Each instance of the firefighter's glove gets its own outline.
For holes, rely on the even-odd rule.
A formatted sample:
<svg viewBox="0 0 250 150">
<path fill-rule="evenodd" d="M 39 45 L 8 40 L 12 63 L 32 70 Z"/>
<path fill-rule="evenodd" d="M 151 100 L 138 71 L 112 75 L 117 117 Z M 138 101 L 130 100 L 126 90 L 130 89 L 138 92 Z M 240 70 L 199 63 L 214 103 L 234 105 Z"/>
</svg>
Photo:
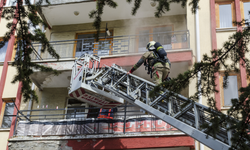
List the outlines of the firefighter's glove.
<svg viewBox="0 0 250 150">
<path fill-rule="evenodd" d="M 166 81 L 170 81 L 171 79 L 171 77 L 167 77 L 166 80 Z"/>
<path fill-rule="evenodd" d="M 136 70 L 133 66 L 130 71 L 126 73 L 129 74 L 133 73 L 135 70 Z"/>
</svg>

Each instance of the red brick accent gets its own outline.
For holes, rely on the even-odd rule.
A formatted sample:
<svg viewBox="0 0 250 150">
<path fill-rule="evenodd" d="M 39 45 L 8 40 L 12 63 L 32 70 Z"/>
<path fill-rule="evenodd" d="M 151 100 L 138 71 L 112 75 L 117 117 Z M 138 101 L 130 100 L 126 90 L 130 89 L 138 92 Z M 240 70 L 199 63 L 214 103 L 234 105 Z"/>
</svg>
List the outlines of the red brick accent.
<svg viewBox="0 0 250 150">
<path fill-rule="evenodd" d="M 80 150 L 85 149 L 92 150 L 107 149 L 111 150 L 128 149 L 133 149 L 154 148 L 160 148 L 181 147 L 187 147 L 194 148 L 195 146 L 194 139 L 188 136 L 167 136 L 165 137 L 146 137 L 126 138 L 114 138 L 110 139 L 110 138 L 101 139 L 81 140 L 68 140 L 67 146 L 71 147 L 74 150 Z"/>
<path fill-rule="evenodd" d="M 5 61 L 4 61 L 2 73 L 0 81 L 0 112 L 1 114 L 2 104 L 3 100 L 2 99 L 5 83 L 7 74 L 8 66 L 8 61 L 11 61 L 12 54 L 14 46 L 15 40 L 15 36 L 13 35 L 11 35 L 11 37 L 9 41 L 8 40 L 8 44 L 5 57 Z M 14 22 L 18 21 L 16 20 L 12 21 Z"/>
<path fill-rule="evenodd" d="M 242 87 L 246 87 L 247 85 L 247 77 L 245 65 L 243 66 L 240 65 L 240 71 L 241 81 L 241 85 Z M 242 20 L 241 15 L 240 4 L 240 0 L 235 0 L 235 5 L 236 17 L 236 21 L 239 22 Z M 242 31 L 242 26 L 237 25 L 237 31 Z M 241 61 L 240 59 L 240 64 L 245 64 L 242 59 Z"/>
<path fill-rule="evenodd" d="M 127 56 L 123 57 L 124 56 L 118 57 L 104 58 L 102 59 L 100 67 L 102 67 L 105 63 L 105 65 L 110 66 L 114 63 L 115 63 L 120 66 L 132 66 L 140 59 L 142 55 L 135 55 L 131 56 Z M 182 52 L 174 52 L 168 53 L 168 58 L 170 59 L 171 63 L 177 62 L 181 62 L 186 61 L 192 63 L 192 51 L 184 51 Z"/>
</svg>

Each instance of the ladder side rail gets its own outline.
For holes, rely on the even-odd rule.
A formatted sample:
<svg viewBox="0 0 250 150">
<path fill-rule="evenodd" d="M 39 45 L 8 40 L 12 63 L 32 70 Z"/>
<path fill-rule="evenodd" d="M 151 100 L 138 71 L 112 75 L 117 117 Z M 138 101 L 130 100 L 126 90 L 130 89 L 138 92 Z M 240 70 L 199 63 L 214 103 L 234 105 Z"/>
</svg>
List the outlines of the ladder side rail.
<svg viewBox="0 0 250 150">
<path fill-rule="evenodd" d="M 191 126 L 184 123 L 176 119 L 157 110 L 146 104 L 141 102 L 142 101 L 135 100 L 127 94 L 125 95 L 121 93 L 117 90 L 115 90 L 111 88 L 110 91 L 129 102 L 129 103 L 134 104 L 145 110 L 151 114 L 159 118 L 173 126 L 181 131 L 185 133 L 204 144 L 213 149 L 229 150 L 230 146 L 210 136 L 203 132 L 196 129 Z M 103 86 L 105 86 L 104 84 Z"/>
<path fill-rule="evenodd" d="M 136 99 L 135 104 L 138 106 L 148 111 L 149 113 L 154 115 L 178 129 L 183 132 L 190 136 L 199 141 L 205 145 L 213 149 L 227 150 L 231 147 L 230 146 L 208 135 L 207 134 L 196 129 L 191 126 L 187 125 L 184 123 L 178 120 L 155 109 L 137 100 Z M 126 98 L 125 100 L 127 100 Z"/>
<path fill-rule="evenodd" d="M 199 129 L 200 127 L 200 123 L 199 125 L 200 119 L 200 114 L 199 110 L 198 110 L 196 105 L 194 103 L 194 107 L 195 119 L 195 123 L 196 129 Z"/>
<path fill-rule="evenodd" d="M 143 82 L 147 83 L 152 86 L 155 86 L 155 84 L 151 82 L 137 76 L 132 74 L 127 75 L 130 76 L 134 78 Z M 125 73 L 125 74 L 128 72 L 117 67 L 112 65 L 111 68 L 116 69 L 116 70 L 122 72 L 120 73 Z"/>
<path fill-rule="evenodd" d="M 179 94 L 176 94 L 174 95 L 184 101 L 189 101 L 200 107 L 201 107 L 211 113 L 214 113 L 219 116 L 222 114 L 212 109 L 208 108 L 208 107 L 193 101 Z M 130 77 L 135 78 L 144 82 L 148 82 L 149 81 L 140 78 L 136 76 L 129 74 L 129 76 L 132 76 Z M 110 66 L 113 68 L 117 70 L 123 72 L 121 73 L 125 73 L 127 72 L 121 69 L 116 67 L 117 66 Z M 166 93 L 170 91 L 167 90 L 163 93 Z M 157 97 L 159 98 L 158 100 L 159 102 L 160 98 L 158 97 L 163 97 L 161 96 Z M 152 86 L 153 85 L 154 87 L 154 84 L 150 82 Z M 130 94 L 128 93 L 127 93 L 128 95 Z"/>
<path fill-rule="evenodd" d="M 179 102 L 175 104 L 177 107 L 177 113 L 175 113 L 175 118 L 169 115 L 167 115 L 152 107 L 147 104 L 149 100 L 148 91 L 149 93 L 149 86 L 153 87 L 155 86 L 153 83 L 131 74 L 127 75 L 125 82 L 122 78 L 116 77 L 115 78 L 115 74 L 118 70 L 118 72 L 123 74 L 122 77 L 125 77 L 127 72 L 123 70 L 118 67 L 113 65 L 110 69 L 101 76 L 98 80 L 98 84 L 116 95 L 124 99 L 130 103 L 135 104 L 141 108 L 156 116 L 167 122 L 178 129 L 184 132 L 193 137 L 204 144 L 214 149 L 218 149 L 218 145 L 216 147 L 212 145 L 206 143 L 207 139 L 206 138 L 201 140 L 194 133 L 198 133 L 204 137 L 209 136 L 204 130 L 199 129 L 200 123 L 200 111 L 202 110 L 206 111 L 207 116 L 204 116 L 205 122 L 203 123 L 209 123 L 209 116 L 214 115 L 221 115 L 221 113 L 211 109 L 206 106 L 202 105 L 191 100 L 179 94 L 173 95 L 179 100 L 174 100 Z M 134 98 L 131 94 L 134 94 L 142 91 L 137 89 L 139 88 L 134 87 L 135 85 L 131 86 L 131 80 L 135 81 L 141 85 L 145 84 L 146 88 L 145 89 L 144 95 L 146 99 L 145 103 L 143 103 Z M 217 139 L 210 139 L 210 141 L 216 140 L 219 145 L 223 145 L 222 147 L 226 146 L 228 150 L 229 145 L 220 141 L 225 138 L 229 138 L 230 135 L 225 135 L 221 134 L 216 134 L 218 135 Z M 179 126 L 173 125 L 178 121 L 182 123 L 185 127 L 193 130 L 191 134 L 183 129 L 177 127 Z M 163 111 L 166 113 L 172 114 L 173 108 L 169 103 L 167 107 L 158 107 L 165 110 Z M 111 79 L 110 83 L 102 84 L 102 78 L 110 75 Z M 187 101 L 191 102 L 186 109 L 180 109 L 180 105 Z M 115 89 L 114 85 L 121 85 L 125 86 L 126 91 L 122 92 L 120 89 Z M 183 119 L 188 119 L 188 117 L 191 117 L 187 124 L 176 118 L 180 117 L 181 115 Z M 164 116 L 159 115 L 159 113 L 154 114 L 150 112 L 144 108 L 149 108 L 152 112 L 157 111 L 163 114 Z M 164 120 L 169 117 L 172 117 L 172 121 Z M 220 130 L 225 131 L 225 128 L 221 127 L 220 126 Z M 130 92 L 136 88 L 137 92 Z M 157 100 L 156 105 L 161 104 Z M 194 123 L 194 127 L 191 124 Z M 168 90 L 165 94 L 169 92 Z M 172 107 L 168 107 L 169 105 Z M 196 130 L 191 129 L 194 128 Z M 170 102 L 173 103 L 173 101 Z M 164 96 L 159 96 L 162 97 Z M 219 148 L 222 149 L 224 148 Z"/>
<path fill-rule="evenodd" d="M 146 104 L 149 104 L 149 96 L 148 83 L 144 83 L 146 84 Z"/>
<path fill-rule="evenodd" d="M 189 105 L 189 109 L 191 107 L 194 102 L 186 98 L 182 98 L 181 94 L 180 97 L 181 97 L 183 101 L 188 101 L 193 102 Z M 180 111 L 179 116 L 182 114 L 184 114 L 184 112 Z M 194 116 L 196 115 L 190 114 L 190 116 Z M 189 122 L 189 124 L 192 124 L 192 122 Z M 128 92 L 127 95 L 130 95 Z M 188 110 L 187 108 L 185 112 Z M 177 115 L 176 117 L 178 117 Z M 220 139 L 222 139 L 221 137 Z M 162 107 L 161 106 L 161 108 L 162 108 Z"/>
<path fill-rule="evenodd" d="M 72 68 L 71 76 L 70 85 L 70 90 L 71 92 L 71 87 L 73 83 L 73 79 L 75 76 L 76 65 L 74 64 Z M 76 62 L 76 61 L 75 60 L 75 62 Z"/>
</svg>

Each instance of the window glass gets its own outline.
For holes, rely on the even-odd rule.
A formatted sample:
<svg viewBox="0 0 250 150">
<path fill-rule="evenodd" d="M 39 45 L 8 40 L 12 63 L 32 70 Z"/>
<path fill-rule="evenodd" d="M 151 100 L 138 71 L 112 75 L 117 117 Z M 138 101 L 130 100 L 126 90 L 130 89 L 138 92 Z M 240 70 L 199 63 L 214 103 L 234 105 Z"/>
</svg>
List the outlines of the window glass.
<svg viewBox="0 0 250 150">
<path fill-rule="evenodd" d="M 16 5 L 17 0 L 7 0 L 5 7 L 6 6 L 12 6 Z"/>
<path fill-rule="evenodd" d="M 0 62 L 4 62 L 7 49 L 8 43 L 9 42 L 6 42 L 4 48 L 3 46 L 0 50 Z"/>
<path fill-rule="evenodd" d="M 238 98 L 238 87 L 237 80 L 237 76 L 229 76 L 228 79 L 228 84 L 227 88 L 224 88 L 224 104 L 225 106 L 229 106 L 233 105 L 231 103 L 231 99 L 236 98 Z M 224 81 L 224 76 L 223 79 Z"/>
<path fill-rule="evenodd" d="M 231 4 L 226 4 L 228 5 L 219 5 L 219 10 L 220 24 L 220 28 L 232 27 L 232 17 Z"/>
<path fill-rule="evenodd" d="M 14 103 L 6 103 L 4 114 L 3 121 L 1 127 L 2 128 L 10 128 L 12 120 L 12 117 L 8 116 L 5 115 L 13 115 L 14 109 Z"/>
<path fill-rule="evenodd" d="M 6 6 L 15 6 L 17 4 L 17 0 L 7 0 L 5 7 Z M 34 0 L 30 0 L 30 3 L 33 4 L 34 4 Z M 26 5 L 25 0 L 23 0 L 23 4 Z"/>
<path fill-rule="evenodd" d="M 244 8 L 244 17 L 246 18 L 243 18 L 249 20 L 246 22 L 250 22 L 250 18 L 249 14 L 250 8 L 250 2 L 245 2 L 244 4 L 243 2 Z"/>
<path fill-rule="evenodd" d="M 79 119 L 82 118 L 86 118 L 87 116 L 88 109 L 83 109 L 87 107 L 87 104 L 78 100 L 74 99 L 69 99 L 68 102 L 67 108 L 75 108 L 71 110 L 67 110 L 67 114 L 66 119 L 75 118 L 75 117 Z"/>
</svg>

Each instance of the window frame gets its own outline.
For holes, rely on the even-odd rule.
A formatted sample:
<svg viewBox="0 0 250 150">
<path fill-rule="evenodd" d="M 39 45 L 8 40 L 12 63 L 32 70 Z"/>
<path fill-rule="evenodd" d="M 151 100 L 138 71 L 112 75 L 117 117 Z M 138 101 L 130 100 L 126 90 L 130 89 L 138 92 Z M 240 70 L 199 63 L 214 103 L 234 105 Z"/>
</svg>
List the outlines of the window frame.
<svg viewBox="0 0 250 150">
<path fill-rule="evenodd" d="M 6 107 L 7 102 L 8 103 L 12 103 L 14 102 L 10 99 L 3 99 L 1 112 L 0 119 L 0 129 L 9 129 L 12 127 L 6 128 L 2 128 L 3 118 L 4 120 L 4 115 Z M 14 109 L 15 111 L 15 107 L 14 105 Z M 14 99 L 16 98 L 11 98 Z M 14 111 L 13 112 L 14 114 Z"/>
<path fill-rule="evenodd" d="M 240 8 L 241 16 L 241 20 L 245 19 L 244 8 L 244 2 L 250 2 L 250 0 L 240 0 Z M 250 22 L 250 18 L 248 21 Z M 244 24 L 243 26 L 245 26 Z"/>
<path fill-rule="evenodd" d="M 220 18 L 219 9 L 219 5 L 224 5 L 231 4 L 231 8 L 232 18 L 232 27 L 223 27 L 225 28 L 229 28 L 236 27 L 236 26 L 233 22 L 236 21 L 236 13 L 235 6 L 235 2 L 231 0 L 232 1 L 216 1 L 215 4 L 215 13 L 216 17 L 215 15 L 216 19 L 216 28 L 221 28 L 220 25 Z"/>
<path fill-rule="evenodd" d="M 92 31 L 94 32 L 82 32 L 76 33 L 75 38 L 75 40 L 77 40 L 79 35 L 90 34 L 96 34 L 96 32 Z M 114 37 L 112 37 L 114 32 L 112 31 L 114 30 L 109 30 L 111 34 L 110 36 L 107 36 L 106 40 L 111 40 L 112 42 L 113 38 Z M 75 57 L 77 45 L 77 41 L 75 41 L 73 53 L 73 56 L 75 59 L 76 55 Z M 112 44 L 114 43 L 111 43 L 110 48 L 109 55 L 113 54 L 111 53 L 112 51 Z M 100 31 L 100 33 L 104 33 L 107 31 Z M 96 48 L 97 44 L 94 44 L 94 48 Z M 94 54 L 96 50 L 93 50 L 93 52 Z M 102 39 L 99 39 L 99 41 L 102 41 Z M 110 38 L 111 35 L 112 38 Z M 95 38 L 94 36 L 93 38 Z M 96 43 L 96 40 L 95 41 Z"/>
<path fill-rule="evenodd" d="M 220 72 L 219 79 L 220 90 L 221 102 L 221 107 L 224 108 L 231 107 L 229 106 L 225 106 L 224 95 L 223 81 L 223 77 L 225 76 L 224 72 Z M 230 75 L 228 76 L 237 76 L 237 80 L 238 92 L 238 96 L 240 96 L 241 92 L 240 94 L 239 90 L 241 87 L 241 80 L 240 73 L 232 72 L 228 74 Z"/>
<path fill-rule="evenodd" d="M 170 24 L 168 25 L 159 25 L 155 26 L 141 27 L 136 28 L 136 31 L 135 32 L 137 36 L 136 37 L 135 52 L 138 53 L 139 51 L 139 32 L 143 30 L 147 30 L 148 28 L 149 32 L 149 35 L 153 34 L 153 29 L 159 27 L 172 27 L 172 31 L 171 29 L 172 33 L 174 30 L 174 24 Z M 148 42 L 153 40 L 153 36 L 149 36 L 149 40 Z M 145 46 L 146 48 L 146 45 Z"/>
<path fill-rule="evenodd" d="M 16 44 L 15 44 L 17 40 L 15 36 L 15 41 L 12 51 L 11 61 L 14 61 L 16 54 L 16 48 L 17 48 Z M 8 48 L 9 41 L 6 43 L 4 43 L 8 46 L 7 47 L 5 55 L 6 55 Z M 4 38 L 0 37 L 0 41 L 3 41 L 3 39 Z M 1 62 L 1 61 L 0 60 L 0 62 Z M 3 60 L 3 62 L 4 62 L 4 61 Z"/>
<path fill-rule="evenodd" d="M 8 4 L 10 0 L 6 0 L 6 2 L 4 6 L 5 7 L 10 7 L 15 5 L 6 5 Z M 30 0 L 32 5 L 33 4 L 35 3 L 35 0 Z M 27 5 L 27 3 L 26 5 L 24 0 L 23 6 Z M 17 3 L 14 4 L 17 5 Z"/>
<path fill-rule="evenodd" d="M 7 44 L 7 48 L 5 54 L 6 57 L 6 55 L 8 48 L 8 44 L 10 42 L 7 42 L 6 44 L 5 42 L 5 46 Z M 0 42 L 4 40 L 3 39 L 1 36 L 0 41 Z M 0 62 L 4 62 L 5 60 L 5 56 L 4 59 L 4 61 L 0 61 Z"/>
</svg>

